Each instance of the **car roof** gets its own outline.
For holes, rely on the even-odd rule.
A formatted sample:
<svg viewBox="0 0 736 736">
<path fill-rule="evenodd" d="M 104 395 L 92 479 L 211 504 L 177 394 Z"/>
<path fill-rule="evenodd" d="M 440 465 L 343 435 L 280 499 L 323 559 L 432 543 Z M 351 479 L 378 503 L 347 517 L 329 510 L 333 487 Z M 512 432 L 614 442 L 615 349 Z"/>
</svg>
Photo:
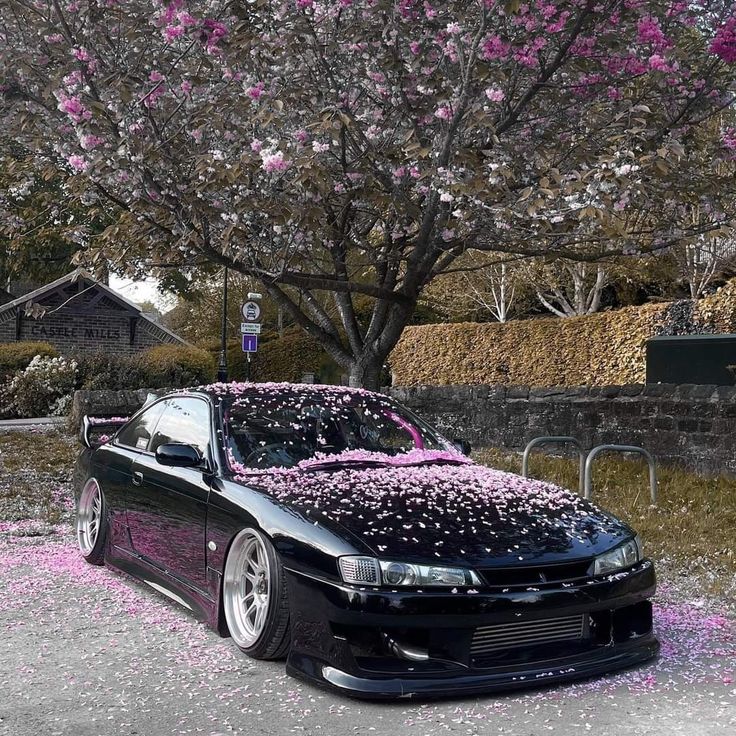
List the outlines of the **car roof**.
<svg viewBox="0 0 736 736">
<path fill-rule="evenodd" d="M 385 395 L 365 389 L 327 384 L 314 384 L 279 382 L 234 382 L 225 383 L 220 382 L 183 389 L 173 393 L 203 394 L 213 397 L 225 397 L 283 395 L 312 397 L 321 395 L 328 396 L 342 395 L 359 396 L 370 398 L 385 399 Z"/>
</svg>

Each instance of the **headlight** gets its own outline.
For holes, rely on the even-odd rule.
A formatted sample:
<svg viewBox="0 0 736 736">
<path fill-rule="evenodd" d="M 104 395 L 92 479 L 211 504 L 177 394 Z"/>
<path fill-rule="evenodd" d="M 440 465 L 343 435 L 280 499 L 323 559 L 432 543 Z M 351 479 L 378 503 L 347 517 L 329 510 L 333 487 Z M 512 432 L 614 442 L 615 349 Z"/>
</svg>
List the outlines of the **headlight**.
<svg viewBox="0 0 736 736">
<path fill-rule="evenodd" d="M 353 584 L 383 585 L 390 586 L 459 586 L 478 585 L 483 584 L 475 571 L 466 568 L 411 564 L 402 562 L 377 560 L 370 557 L 349 556 L 338 559 L 342 577 L 345 582 Z"/>
<path fill-rule="evenodd" d="M 594 566 L 594 575 L 596 576 L 608 574 L 629 567 L 633 565 L 642 559 L 641 543 L 639 537 L 637 537 L 596 558 Z"/>
</svg>

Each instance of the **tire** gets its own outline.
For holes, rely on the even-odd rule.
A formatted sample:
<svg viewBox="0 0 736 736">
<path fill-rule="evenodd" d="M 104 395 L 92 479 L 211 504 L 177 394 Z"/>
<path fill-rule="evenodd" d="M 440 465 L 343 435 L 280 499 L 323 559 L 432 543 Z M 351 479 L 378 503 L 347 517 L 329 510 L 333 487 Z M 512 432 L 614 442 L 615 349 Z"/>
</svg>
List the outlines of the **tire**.
<svg viewBox="0 0 736 736">
<path fill-rule="evenodd" d="M 86 482 L 80 495 L 77 511 L 76 524 L 77 540 L 80 552 L 87 563 L 100 566 L 104 564 L 108 525 L 107 520 L 107 510 L 104 495 L 96 479 L 91 477 Z"/>
<path fill-rule="evenodd" d="M 238 648 L 252 658 L 268 660 L 285 658 L 290 645 L 290 619 L 285 576 L 280 559 L 269 539 L 259 529 L 247 528 L 240 531 L 231 544 L 225 563 L 222 588 L 222 602 L 224 617 L 231 637 Z"/>
</svg>

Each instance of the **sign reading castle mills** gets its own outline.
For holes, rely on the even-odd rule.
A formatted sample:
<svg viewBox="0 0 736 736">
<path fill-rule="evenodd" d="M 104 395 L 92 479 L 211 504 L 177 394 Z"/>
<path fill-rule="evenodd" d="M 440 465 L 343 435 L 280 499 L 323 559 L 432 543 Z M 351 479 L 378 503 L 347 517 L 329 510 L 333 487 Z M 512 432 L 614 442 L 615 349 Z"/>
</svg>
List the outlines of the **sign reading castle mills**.
<svg viewBox="0 0 736 736">
<path fill-rule="evenodd" d="M 24 341 L 41 341 L 51 343 L 60 353 L 112 351 L 124 354 L 130 354 L 161 343 L 183 344 L 184 340 L 142 312 L 139 307 L 81 269 L 77 269 L 66 276 L 28 293 L 19 295 L 9 294 L 10 300 L 0 306 L 0 344 Z"/>
</svg>

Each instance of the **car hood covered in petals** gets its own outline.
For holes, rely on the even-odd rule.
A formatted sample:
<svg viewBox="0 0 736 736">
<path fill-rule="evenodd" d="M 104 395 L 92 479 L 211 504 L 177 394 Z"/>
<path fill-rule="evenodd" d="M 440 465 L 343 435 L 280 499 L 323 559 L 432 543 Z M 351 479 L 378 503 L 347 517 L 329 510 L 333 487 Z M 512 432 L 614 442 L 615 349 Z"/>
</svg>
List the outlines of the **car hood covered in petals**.
<svg viewBox="0 0 736 736">
<path fill-rule="evenodd" d="M 267 493 L 317 522 L 340 525 L 368 546 L 375 555 L 388 559 L 474 565 L 531 564 L 593 557 L 634 535 L 626 525 L 573 493 L 554 485 L 455 459 L 447 463 L 436 457 L 434 462 L 414 465 L 359 466 L 350 464 L 303 467 L 237 475 L 235 480 Z"/>
</svg>

